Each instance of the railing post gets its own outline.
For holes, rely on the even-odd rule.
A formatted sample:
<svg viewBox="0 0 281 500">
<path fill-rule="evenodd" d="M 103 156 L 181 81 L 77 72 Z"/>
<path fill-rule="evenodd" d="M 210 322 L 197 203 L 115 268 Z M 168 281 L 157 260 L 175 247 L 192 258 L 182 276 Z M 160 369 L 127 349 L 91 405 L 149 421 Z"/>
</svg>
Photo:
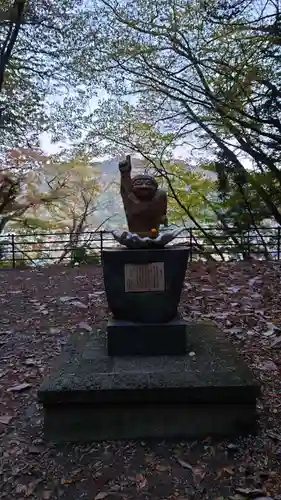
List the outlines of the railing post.
<svg viewBox="0 0 281 500">
<path fill-rule="evenodd" d="M 103 232 L 101 229 L 100 234 L 100 255 L 102 261 L 103 244 Z"/>
<path fill-rule="evenodd" d="M 277 230 L 277 259 L 279 262 L 280 258 L 280 243 L 281 245 L 280 236 L 281 236 L 280 225 Z"/>
<path fill-rule="evenodd" d="M 13 233 L 11 236 L 12 255 L 12 266 L 14 270 L 16 266 L 15 253 L 15 237 Z"/>
<path fill-rule="evenodd" d="M 190 262 L 192 262 L 193 252 L 193 239 L 192 228 L 189 229 L 190 237 L 189 243 L 190 247 Z"/>
</svg>

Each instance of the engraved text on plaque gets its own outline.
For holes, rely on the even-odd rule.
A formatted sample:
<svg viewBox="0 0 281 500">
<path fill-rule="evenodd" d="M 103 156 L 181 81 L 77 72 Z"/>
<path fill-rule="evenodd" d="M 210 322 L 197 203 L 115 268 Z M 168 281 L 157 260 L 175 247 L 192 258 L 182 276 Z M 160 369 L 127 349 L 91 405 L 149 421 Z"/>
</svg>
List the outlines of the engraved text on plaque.
<svg viewBox="0 0 281 500">
<path fill-rule="evenodd" d="M 125 264 L 125 292 L 134 292 L 157 291 L 164 291 L 165 289 L 164 262 L 156 262 L 148 264 L 141 264 L 137 265 L 133 264 Z"/>
</svg>

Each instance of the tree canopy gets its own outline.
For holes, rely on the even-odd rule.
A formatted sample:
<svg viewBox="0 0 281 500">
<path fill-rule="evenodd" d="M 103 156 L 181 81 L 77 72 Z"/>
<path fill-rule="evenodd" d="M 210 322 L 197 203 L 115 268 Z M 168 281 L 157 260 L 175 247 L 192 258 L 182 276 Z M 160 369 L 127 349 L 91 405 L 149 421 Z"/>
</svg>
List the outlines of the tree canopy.
<svg viewBox="0 0 281 500">
<path fill-rule="evenodd" d="M 277 222 L 281 223 L 281 216 L 278 208 L 273 202 L 266 187 L 248 172 L 252 169 L 270 173 L 280 185 L 281 175 L 279 168 L 281 147 L 280 96 L 280 14 L 277 3 L 272 1 L 249 2 L 241 0 L 223 3 L 215 0 L 206 1 L 158 0 L 152 3 L 143 0 L 129 1 L 100 0 L 96 5 L 96 20 L 99 12 L 96 34 L 98 41 L 94 67 L 103 77 L 104 88 L 111 93 L 111 107 L 121 102 L 126 107 L 131 102 L 140 120 L 144 114 L 163 131 L 173 134 L 173 143 L 192 144 L 192 150 L 199 148 L 214 158 L 218 174 L 234 175 L 236 183 L 242 185 L 250 182 Z M 105 109 L 109 106 L 109 100 L 100 105 Z"/>
<path fill-rule="evenodd" d="M 92 52 L 95 46 L 89 42 L 94 38 L 91 34 L 91 14 L 83 0 L 62 0 L 58 1 L 48 0 L 1 0 L 0 11 L 0 121 L 1 147 L 37 146 L 40 132 L 45 131 L 53 132 L 54 138 L 68 140 L 78 138 L 81 132 L 81 121 L 88 101 L 94 94 L 94 83 L 91 70 Z"/>
<path fill-rule="evenodd" d="M 71 194 L 76 190 L 92 201 L 103 187 L 97 185 L 88 174 L 93 157 L 107 155 L 115 158 L 129 152 L 142 158 L 142 168 L 152 171 L 169 192 L 171 221 L 176 224 L 194 225 L 217 252 L 217 232 L 207 235 L 204 224 L 213 225 L 239 249 L 243 232 L 254 229 L 266 249 L 259 228 L 268 223 L 280 225 L 281 151 L 281 16 L 279 3 L 274 0 L 190 0 L 156 0 L 152 3 L 145 0 L 29 0 L 2 0 L 0 16 L 0 116 L 2 157 L 11 148 L 37 148 L 41 132 L 48 131 L 54 140 L 60 140 L 67 149 L 48 167 L 57 180 L 72 173 L 66 197 L 54 199 L 48 206 L 54 219 L 70 220 L 75 200 Z M 8 177 L 2 179 L 2 200 L 9 190 Z M 18 187 L 19 171 L 8 175 Z M 102 96 L 94 110 L 92 97 L 98 94 Z M 178 151 L 184 152 L 184 158 L 178 159 Z M 39 204 L 36 211 L 41 214 L 43 205 Z M 76 222 L 70 231 L 81 226 Z M 86 208 L 95 208 L 95 201 Z M 79 177 L 83 169 L 83 180 Z"/>
</svg>

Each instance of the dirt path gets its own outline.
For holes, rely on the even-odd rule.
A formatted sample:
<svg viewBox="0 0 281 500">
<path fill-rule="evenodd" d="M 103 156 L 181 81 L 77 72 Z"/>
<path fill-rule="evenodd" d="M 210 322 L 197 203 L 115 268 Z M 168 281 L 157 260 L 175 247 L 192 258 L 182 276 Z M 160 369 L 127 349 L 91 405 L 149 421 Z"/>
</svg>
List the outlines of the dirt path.
<svg viewBox="0 0 281 500">
<path fill-rule="evenodd" d="M 108 313 L 104 294 L 101 268 L 92 266 L 70 269 L 55 267 L 43 270 L 26 271 L 0 271 L 1 288 L 0 347 L 1 351 L 0 372 L 0 498 L 12 500 L 29 498 L 51 500 L 60 498 L 67 500 L 139 499 L 220 500 L 264 497 L 281 500 L 281 488 L 281 432 L 280 428 L 281 394 L 280 372 L 281 329 L 280 278 L 279 264 L 237 264 L 219 265 L 216 269 L 206 265 L 193 264 L 189 269 L 181 303 L 181 310 L 187 320 L 198 318 L 216 322 L 222 327 L 242 353 L 262 385 L 263 395 L 259 403 L 261 429 L 258 436 L 232 442 L 212 442 L 209 438 L 203 442 L 185 443 L 105 442 L 100 444 L 57 446 L 45 445 L 42 434 L 42 412 L 36 401 L 36 392 L 43 377 L 51 368 L 52 362 L 72 331 L 86 329 L 103 322 Z"/>
</svg>

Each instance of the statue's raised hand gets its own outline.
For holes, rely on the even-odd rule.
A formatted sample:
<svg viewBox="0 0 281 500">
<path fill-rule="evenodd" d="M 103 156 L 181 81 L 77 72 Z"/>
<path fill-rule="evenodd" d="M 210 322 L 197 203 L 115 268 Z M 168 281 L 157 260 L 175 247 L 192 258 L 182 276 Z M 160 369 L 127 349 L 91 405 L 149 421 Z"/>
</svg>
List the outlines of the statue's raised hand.
<svg viewBox="0 0 281 500">
<path fill-rule="evenodd" d="M 130 155 L 127 155 L 125 160 L 119 162 L 119 169 L 121 173 L 130 173 L 132 168 L 131 163 L 131 159 Z"/>
</svg>

